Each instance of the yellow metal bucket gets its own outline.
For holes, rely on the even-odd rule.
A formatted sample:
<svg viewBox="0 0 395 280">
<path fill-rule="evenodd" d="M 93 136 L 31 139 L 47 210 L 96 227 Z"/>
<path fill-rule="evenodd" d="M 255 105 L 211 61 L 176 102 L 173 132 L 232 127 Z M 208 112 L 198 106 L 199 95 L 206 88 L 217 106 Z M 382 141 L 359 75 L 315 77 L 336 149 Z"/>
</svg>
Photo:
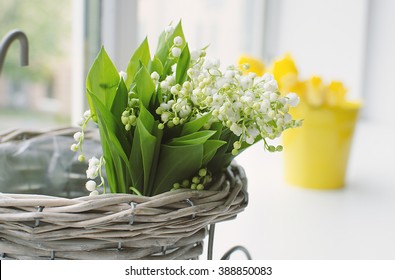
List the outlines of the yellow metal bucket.
<svg viewBox="0 0 395 280">
<path fill-rule="evenodd" d="M 323 107 L 315 108 L 302 103 L 291 113 L 295 118 L 303 119 L 303 125 L 299 128 L 287 130 L 283 134 L 285 177 L 286 181 L 290 184 L 308 188 L 321 189 L 338 189 L 344 186 L 348 160 L 352 141 L 353 134 L 360 106 L 360 103 L 346 103 L 347 106 L 337 107 Z"/>
</svg>

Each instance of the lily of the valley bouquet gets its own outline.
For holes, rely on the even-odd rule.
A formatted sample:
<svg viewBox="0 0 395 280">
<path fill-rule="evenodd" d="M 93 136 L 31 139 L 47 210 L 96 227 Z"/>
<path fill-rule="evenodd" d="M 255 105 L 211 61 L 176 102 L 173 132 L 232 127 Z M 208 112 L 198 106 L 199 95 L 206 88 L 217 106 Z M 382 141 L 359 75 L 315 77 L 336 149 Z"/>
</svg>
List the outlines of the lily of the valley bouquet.
<svg viewBox="0 0 395 280">
<path fill-rule="evenodd" d="M 87 78 L 86 91 L 90 109 L 85 114 L 80 124 L 82 129 L 73 136 L 77 142 L 71 146 L 72 150 L 81 152 L 79 159 L 84 160 L 82 144 L 87 123 L 91 120 L 98 124 L 103 152 L 103 157 L 90 159 L 87 174 L 89 180 L 85 185 L 92 194 L 98 194 L 99 189 L 105 192 L 107 185 L 112 193 L 131 193 L 148 196 L 159 194 L 173 189 L 186 188 L 201 190 L 205 189 L 218 173 L 222 172 L 238 154 L 261 139 L 266 150 L 273 152 L 282 150 L 282 146 L 273 146 L 268 141 L 280 136 L 285 129 L 300 126 L 300 121 L 293 120 L 289 112 L 289 108 L 297 105 L 299 98 L 294 92 L 284 96 L 280 95 L 276 81 L 270 73 L 259 77 L 254 72 L 243 76 L 243 69 L 237 66 L 232 66 L 222 69 L 218 60 L 214 60 L 206 58 L 206 48 L 191 51 L 184 37 L 181 23 L 174 27 L 168 26 L 160 36 L 156 53 L 151 56 L 147 39 L 144 40 L 134 53 L 125 72 L 118 72 L 103 47 L 91 68 Z M 107 180 L 102 176 L 104 166 Z"/>
</svg>

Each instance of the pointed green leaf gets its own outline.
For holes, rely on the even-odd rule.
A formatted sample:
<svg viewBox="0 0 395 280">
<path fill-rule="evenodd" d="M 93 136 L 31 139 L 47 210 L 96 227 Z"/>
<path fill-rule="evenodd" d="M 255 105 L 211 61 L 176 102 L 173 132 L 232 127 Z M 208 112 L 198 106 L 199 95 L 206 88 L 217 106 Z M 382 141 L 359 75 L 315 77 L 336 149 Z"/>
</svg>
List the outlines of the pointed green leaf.
<svg viewBox="0 0 395 280">
<path fill-rule="evenodd" d="M 213 130 L 217 132 L 210 138 L 216 140 L 220 139 L 223 127 L 224 127 L 222 123 L 220 122 L 215 122 L 211 124 L 210 130 Z"/>
<path fill-rule="evenodd" d="M 113 101 L 115 97 L 118 86 L 120 79 L 119 73 L 114 65 L 103 47 L 102 47 L 91 68 L 89 71 L 86 82 L 86 90 L 88 102 L 93 116 L 93 120 L 97 122 L 95 107 L 93 106 L 90 94 L 95 95 L 107 108 L 111 108 Z"/>
<path fill-rule="evenodd" d="M 131 172 L 132 184 L 134 188 L 138 189 L 139 192 L 143 193 L 144 181 L 144 177 L 143 158 L 141 150 L 141 146 L 142 144 L 140 134 L 140 130 L 136 127 L 134 134 L 133 143 L 130 155 L 129 162 L 131 170 Z"/>
<path fill-rule="evenodd" d="M 159 75 L 160 77 L 163 73 L 163 65 L 159 58 L 158 59 L 155 55 L 153 59 L 153 60 L 149 62 L 148 67 L 149 74 L 150 73 L 157 72 Z"/>
<path fill-rule="evenodd" d="M 153 94 L 155 90 L 155 85 L 151 78 L 151 77 L 146 67 L 143 65 L 139 70 L 136 75 L 135 81 L 136 87 L 136 91 L 141 101 L 145 108 L 149 108 L 149 105 Z"/>
<path fill-rule="evenodd" d="M 157 143 L 157 138 L 150 134 L 143 124 L 140 119 L 138 119 L 137 126 L 138 132 L 139 130 L 140 143 L 142 143 L 141 148 L 140 146 L 141 152 L 143 172 L 143 193 L 147 193 L 149 186 L 152 164 L 154 160 L 156 143 Z"/>
<path fill-rule="evenodd" d="M 105 166 L 108 184 L 109 184 L 110 190 L 113 194 L 118 192 L 117 186 L 117 182 L 116 180 L 117 178 L 114 165 L 111 159 L 111 153 L 110 149 L 108 145 L 108 141 L 105 134 L 101 131 L 100 130 L 100 135 L 102 148 L 103 152 L 103 156 L 106 162 Z"/>
<path fill-rule="evenodd" d="M 125 154 L 129 154 L 131 147 L 124 133 L 124 127 L 120 126 L 120 122 L 112 115 L 108 108 L 104 106 L 104 105 L 95 95 L 91 94 L 90 96 L 95 108 L 96 108 L 98 117 L 100 113 L 101 118 L 101 122 L 99 125 L 99 130 L 107 130 L 111 137 L 116 139 L 116 142 L 112 143 L 109 143 L 109 145 L 116 145 L 119 150 L 119 154 L 125 155 L 123 158 L 127 162 L 129 162 Z"/>
<path fill-rule="evenodd" d="M 143 106 L 140 106 L 140 111 L 139 118 L 142 122 L 147 130 L 152 134 L 153 134 L 155 125 L 155 120 L 151 113 Z"/>
<path fill-rule="evenodd" d="M 201 129 L 210 119 L 212 114 L 211 113 L 211 112 L 199 118 L 188 122 L 184 124 L 181 132 L 181 136 L 183 136 L 197 131 Z"/>
<path fill-rule="evenodd" d="M 176 74 L 176 83 L 181 84 L 186 80 L 187 76 L 187 71 L 189 67 L 190 63 L 190 53 L 189 49 L 188 44 L 186 44 L 182 51 L 177 63 Z"/>
<path fill-rule="evenodd" d="M 128 102 L 128 92 L 125 84 L 123 80 L 122 78 L 117 89 L 116 95 L 114 99 L 113 103 L 111 107 L 111 112 L 114 116 L 117 120 L 118 119 L 120 123 L 121 117 L 123 112 L 127 106 Z"/>
<path fill-rule="evenodd" d="M 136 73 L 138 72 L 140 65 L 140 61 L 144 66 L 148 66 L 148 64 L 150 60 L 150 53 L 148 41 L 147 36 L 136 50 L 132 56 L 127 67 L 126 71 L 127 75 L 127 79 L 125 82 L 127 88 L 130 88 L 131 84 L 134 82 Z"/>
<path fill-rule="evenodd" d="M 207 165 L 214 156 L 219 148 L 227 143 L 225 141 L 217 140 L 206 140 L 208 141 L 204 143 L 203 148 L 204 148 L 203 157 L 202 166 L 207 166 Z"/>
<path fill-rule="evenodd" d="M 145 195 L 152 195 L 153 188 L 157 170 L 158 166 L 160 151 L 162 138 L 163 136 L 163 130 L 159 129 L 158 126 L 159 122 L 157 121 L 156 120 L 153 130 L 153 134 L 156 138 L 156 144 L 154 150 L 154 154 L 152 164 L 147 192 L 146 191 Z"/>
<path fill-rule="evenodd" d="M 144 194 L 149 195 L 151 194 L 155 176 L 159 156 L 161 140 L 162 140 L 163 130 L 158 129 L 159 122 L 154 120 L 154 118 L 150 112 L 143 106 L 140 106 L 140 112 L 139 119 L 141 123 L 140 125 L 141 127 L 139 131 L 140 139 L 140 143 L 144 143 L 141 148 L 142 158 L 143 162 L 146 162 L 143 164 L 144 172 Z M 143 134 L 147 136 L 147 143 L 142 137 Z M 153 142 L 153 136 L 156 139 Z"/>
<path fill-rule="evenodd" d="M 173 33 L 171 34 L 167 34 L 166 32 L 162 32 L 162 33 L 159 38 L 157 50 L 155 55 L 158 57 L 164 66 L 168 57 L 170 49 L 173 44 L 174 38 L 178 36 L 180 36 L 183 40 L 183 42 L 181 46 L 179 46 L 182 50 L 186 44 L 181 22 L 180 20 L 179 22 L 176 26 Z"/>
<path fill-rule="evenodd" d="M 216 131 L 206 130 L 202 130 L 204 131 L 200 131 L 189 134 L 181 137 L 175 138 L 172 139 L 168 144 L 168 145 L 173 146 L 181 146 L 190 145 L 201 144 L 205 143 L 208 139 L 216 133 Z"/>
<path fill-rule="evenodd" d="M 111 178 L 111 182 L 110 189 L 119 192 L 125 193 L 127 189 L 126 182 L 128 182 L 128 178 L 130 175 L 130 171 L 127 157 L 118 139 L 115 135 L 109 128 L 106 124 L 106 119 L 103 115 L 102 109 L 101 111 L 100 106 L 96 106 L 97 112 L 98 121 L 100 129 L 99 129 L 101 138 L 106 144 L 103 148 L 104 152 L 105 152 L 104 156 L 105 160 L 112 163 L 109 170 L 115 177 Z M 100 100 L 94 103 L 95 105 L 100 104 Z"/>
<path fill-rule="evenodd" d="M 159 159 L 159 165 L 155 179 L 153 195 L 154 195 L 168 191 L 172 188 L 174 183 L 179 182 L 187 178 L 189 178 L 198 171 L 202 164 L 203 154 L 203 145 L 175 146 L 161 145 L 161 151 Z"/>
</svg>

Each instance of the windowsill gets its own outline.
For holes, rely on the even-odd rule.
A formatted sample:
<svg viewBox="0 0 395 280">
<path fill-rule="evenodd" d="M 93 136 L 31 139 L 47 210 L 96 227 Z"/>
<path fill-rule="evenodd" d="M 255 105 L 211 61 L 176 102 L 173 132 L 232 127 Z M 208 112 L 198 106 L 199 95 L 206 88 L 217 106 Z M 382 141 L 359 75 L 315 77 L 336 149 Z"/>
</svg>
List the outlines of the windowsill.
<svg viewBox="0 0 395 280">
<path fill-rule="evenodd" d="M 262 146 L 258 144 L 246 151 L 238 157 L 238 163 L 243 166 L 248 176 L 249 204 L 244 213 L 239 214 L 236 220 L 224 222 L 217 225 L 214 244 L 214 259 L 219 259 L 227 250 L 236 245 L 244 245 L 255 259 L 395 259 L 395 245 L 393 241 L 395 234 L 395 176 L 392 175 L 394 171 L 391 163 L 395 155 L 395 147 L 389 143 L 395 143 L 395 133 L 386 127 L 360 121 L 355 132 L 348 168 L 346 184 L 345 189 L 330 191 L 319 191 L 290 186 L 283 181 L 283 161 L 281 153 L 270 154 L 263 151 Z M 244 259 L 243 253 L 237 253 L 232 258 Z"/>
</svg>

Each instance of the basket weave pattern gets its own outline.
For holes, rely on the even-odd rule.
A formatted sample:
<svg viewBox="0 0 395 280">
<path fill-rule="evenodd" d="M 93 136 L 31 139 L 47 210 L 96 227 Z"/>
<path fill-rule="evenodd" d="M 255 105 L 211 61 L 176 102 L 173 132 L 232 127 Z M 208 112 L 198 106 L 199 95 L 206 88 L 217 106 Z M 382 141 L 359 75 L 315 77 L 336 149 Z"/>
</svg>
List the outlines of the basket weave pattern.
<svg viewBox="0 0 395 280">
<path fill-rule="evenodd" d="M 73 199 L 46 195 L 0 193 L 0 252 L 3 258 L 18 259 L 196 259 L 203 252 L 202 242 L 206 235 L 208 225 L 234 218 L 247 206 L 248 201 L 246 176 L 242 168 L 233 164 L 215 180 L 208 190 L 200 191 L 181 189 L 149 197 L 126 194 L 107 194 L 96 196 L 84 196 Z M 8 137 L 7 142 L 16 140 Z"/>
</svg>

